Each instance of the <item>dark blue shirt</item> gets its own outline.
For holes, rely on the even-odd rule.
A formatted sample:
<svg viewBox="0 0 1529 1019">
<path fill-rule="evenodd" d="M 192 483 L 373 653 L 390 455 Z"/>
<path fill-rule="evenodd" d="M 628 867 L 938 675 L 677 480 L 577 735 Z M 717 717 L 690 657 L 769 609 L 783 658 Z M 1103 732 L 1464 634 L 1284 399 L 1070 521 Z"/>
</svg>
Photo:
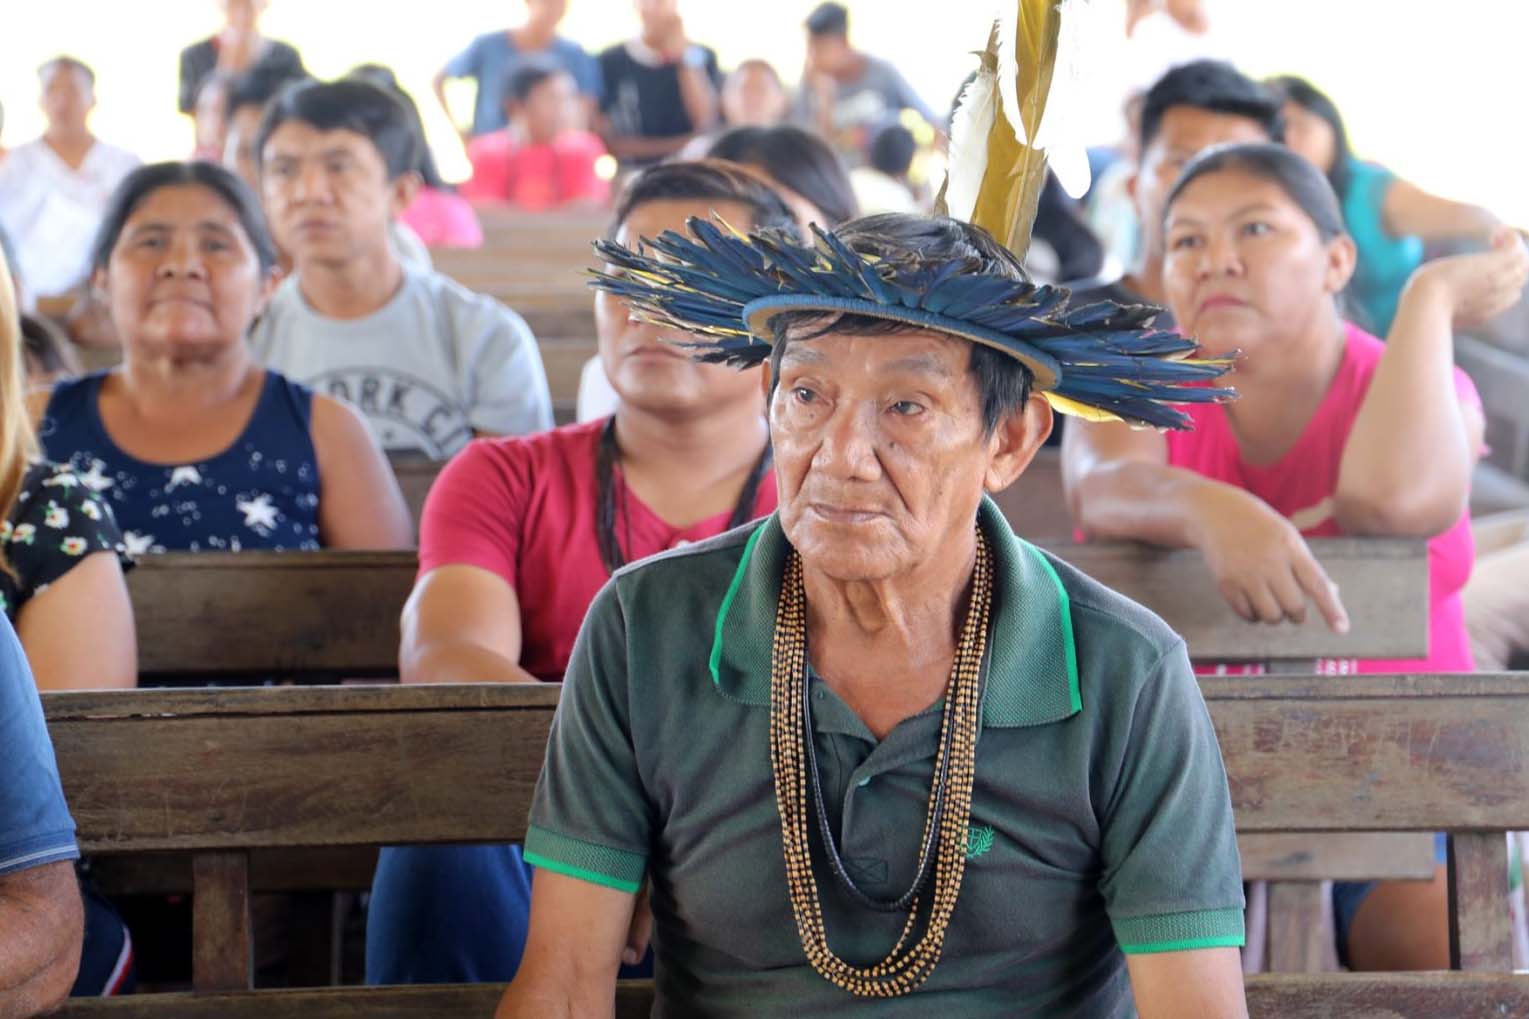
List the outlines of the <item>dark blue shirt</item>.
<svg viewBox="0 0 1529 1019">
<path fill-rule="evenodd" d="M 99 412 L 99 395 L 105 372 L 62 383 L 54 389 L 40 433 L 47 458 L 71 465 L 83 484 L 111 505 L 129 552 L 278 550 L 319 549 L 319 479 L 316 455 L 310 433 L 312 390 L 268 370 L 260 396 L 244 431 L 232 445 L 212 457 L 185 464 L 146 463 L 120 449 L 108 435 Z"/>
<path fill-rule="evenodd" d="M 74 824 L 64 799 L 54 755 L 32 675 L 10 622 L 0 615 L 0 749 L 0 761 L 5 762 L 0 772 L 0 875 L 78 857 Z"/>
</svg>

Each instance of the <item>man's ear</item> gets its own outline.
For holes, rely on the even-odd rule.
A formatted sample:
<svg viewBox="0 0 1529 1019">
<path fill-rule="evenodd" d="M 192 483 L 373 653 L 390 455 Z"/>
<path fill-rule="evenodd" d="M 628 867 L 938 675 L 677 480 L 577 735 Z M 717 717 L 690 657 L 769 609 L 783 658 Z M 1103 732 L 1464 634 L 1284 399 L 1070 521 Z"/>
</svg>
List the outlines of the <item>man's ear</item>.
<svg viewBox="0 0 1529 1019">
<path fill-rule="evenodd" d="M 989 441 L 990 460 L 984 479 L 984 487 L 988 493 L 995 494 L 1007 488 L 1022 475 L 1051 432 L 1053 424 L 1053 409 L 1042 394 L 1032 392 L 1024 405 L 1010 413 L 997 427 Z"/>
<path fill-rule="evenodd" d="M 767 410 L 771 400 L 774 386 L 774 380 L 771 361 L 767 359 L 760 367 L 760 383 Z"/>
<path fill-rule="evenodd" d="M 392 212 L 395 217 L 401 215 L 412 203 L 422 184 L 420 176 L 415 171 L 409 171 L 396 179 L 391 186 L 393 191 L 392 200 Z"/>
</svg>

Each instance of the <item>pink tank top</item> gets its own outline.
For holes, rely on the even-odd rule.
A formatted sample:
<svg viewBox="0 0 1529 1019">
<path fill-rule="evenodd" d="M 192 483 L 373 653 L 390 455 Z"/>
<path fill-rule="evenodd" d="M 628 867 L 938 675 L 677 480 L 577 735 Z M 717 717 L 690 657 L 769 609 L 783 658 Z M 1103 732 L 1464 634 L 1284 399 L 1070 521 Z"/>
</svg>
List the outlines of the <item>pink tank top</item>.
<svg viewBox="0 0 1529 1019">
<path fill-rule="evenodd" d="M 1194 419 L 1194 431 L 1168 433 L 1168 463 L 1247 490 L 1287 517 L 1307 538 L 1343 535 L 1332 510 L 1343 451 L 1369 385 L 1386 347 L 1381 341 L 1353 325 L 1347 326 L 1345 355 L 1328 392 L 1296 443 L 1275 463 L 1260 466 L 1245 463 L 1223 405 L 1190 405 L 1184 408 Z M 1318 671 L 1333 674 L 1353 672 L 1456 672 L 1473 670 L 1474 664 L 1464 623 L 1460 592 L 1471 574 L 1475 549 L 1467 510 L 1455 524 L 1429 542 L 1430 603 L 1429 654 L 1425 660 L 1322 660 Z M 1457 368 L 1453 376 L 1461 400 L 1480 408 L 1480 398 L 1470 378 Z"/>
</svg>

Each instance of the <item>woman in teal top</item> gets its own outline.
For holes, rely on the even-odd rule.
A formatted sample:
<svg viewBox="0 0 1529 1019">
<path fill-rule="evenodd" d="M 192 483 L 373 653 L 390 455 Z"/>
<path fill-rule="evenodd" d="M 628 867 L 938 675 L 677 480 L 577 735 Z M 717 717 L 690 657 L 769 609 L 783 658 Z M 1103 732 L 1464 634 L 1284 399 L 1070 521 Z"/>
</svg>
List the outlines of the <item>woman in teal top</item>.
<svg viewBox="0 0 1529 1019">
<path fill-rule="evenodd" d="M 1359 251 L 1356 269 L 1348 288 L 1355 315 L 1372 334 L 1384 337 L 1390 328 L 1402 289 L 1413 270 L 1423 261 L 1425 243 L 1471 241 L 1485 245 L 1501 223 L 1484 208 L 1441 198 L 1395 176 L 1387 168 L 1353 158 L 1341 116 L 1331 99 L 1303 79 L 1286 75 L 1268 82 L 1284 96 L 1285 142 L 1324 171 L 1340 199 L 1347 228 Z"/>
</svg>

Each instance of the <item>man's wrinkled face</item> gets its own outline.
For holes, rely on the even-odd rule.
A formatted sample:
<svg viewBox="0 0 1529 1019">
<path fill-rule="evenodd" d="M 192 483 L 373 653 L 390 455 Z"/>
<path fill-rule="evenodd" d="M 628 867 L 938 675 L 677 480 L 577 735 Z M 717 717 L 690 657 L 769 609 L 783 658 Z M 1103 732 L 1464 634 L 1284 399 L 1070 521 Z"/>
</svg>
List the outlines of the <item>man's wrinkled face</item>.
<svg viewBox="0 0 1529 1019">
<path fill-rule="evenodd" d="M 806 566 L 843 581 L 874 580 L 905 574 L 927 563 L 972 524 L 990 473 L 997 443 L 983 428 L 980 386 L 970 370 L 970 343 L 936 333 L 915 332 L 889 335 L 829 334 L 815 339 L 790 341 L 781 357 L 769 409 L 782 527 Z"/>
</svg>

